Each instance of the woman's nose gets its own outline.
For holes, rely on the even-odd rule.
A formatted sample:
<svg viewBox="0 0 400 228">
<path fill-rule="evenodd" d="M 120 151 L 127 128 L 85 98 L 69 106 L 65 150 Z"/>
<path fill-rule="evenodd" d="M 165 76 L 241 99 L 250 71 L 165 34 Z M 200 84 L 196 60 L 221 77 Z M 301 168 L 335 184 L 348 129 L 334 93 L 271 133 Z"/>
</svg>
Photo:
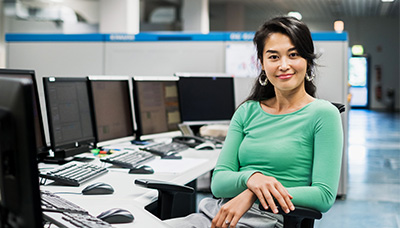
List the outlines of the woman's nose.
<svg viewBox="0 0 400 228">
<path fill-rule="evenodd" d="M 289 64 L 286 58 L 282 58 L 280 63 L 279 70 L 284 71 L 288 70 L 289 66 Z"/>
</svg>

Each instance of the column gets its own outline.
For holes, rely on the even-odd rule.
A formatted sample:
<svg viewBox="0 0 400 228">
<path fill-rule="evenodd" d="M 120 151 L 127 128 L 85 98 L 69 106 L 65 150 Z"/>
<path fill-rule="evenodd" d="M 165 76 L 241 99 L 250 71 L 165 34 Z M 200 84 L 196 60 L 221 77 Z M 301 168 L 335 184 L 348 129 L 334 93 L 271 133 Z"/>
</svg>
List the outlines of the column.
<svg viewBox="0 0 400 228">
<path fill-rule="evenodd" d="M 3 4 L 3 0 L 0 0 L 0 68 L 5 68 L 5 63 L 6 55 L 5 50 L 6 52 L 5 43 L 5 17 Z"/>
<path fill-rule="evenodd" d="M 209 33 L 210 28 L 209 21 L 209 11 L 208 7 L 209 1 L 207 0 L 183 0 L 182 13 L 182 19 L 183 31 L 205 33 L 203 34 Z"/>
<path fill-rule="evenodd" d="M 228 2 L 226 6 L 226 30 L 229 31 L 243 31 L 244 29 L 244 7 L 243 3 L 239 2 Z"/>
<path fill-rule="evenodd" d="M 140 0 L 100 0 L 100 18 L 99 29 L 100 33 L 118 33 L 135 34 L 139 33 L 140 29 L 139 27 L 140 23 Z"/>
</svg>

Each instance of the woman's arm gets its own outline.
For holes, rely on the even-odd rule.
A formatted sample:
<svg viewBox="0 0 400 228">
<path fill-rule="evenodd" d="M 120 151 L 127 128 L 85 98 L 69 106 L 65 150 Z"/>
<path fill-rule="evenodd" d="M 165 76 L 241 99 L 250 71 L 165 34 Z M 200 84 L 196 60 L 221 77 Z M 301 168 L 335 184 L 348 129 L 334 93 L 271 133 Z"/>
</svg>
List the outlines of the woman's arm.
<svg viewBox="0 0 400 228">
<path fill-rule="evenodd" d="M 217 214 L 213 219 L 211 228 L 222 227 L 236 227 L 236 225 L 239 220 L 243 215 L 245 213 L 249 210 L 257 198 L 251 191 L 247 189 L 223 205 Z"/>
<path fill-rule="evenodd" d="M 340 174 L 343 145 L 343 133 L 340 115 L 336 108 L 332 106 L 326 109 L 323 113 L 319 115 L 315 126 L 314 147 L 314 153 L 312 175 L 312 183 L 310 187 L 296 187 L 288 188 L 289 193 L 293 196 L 292 202 L 296 205 L 317 209 L 322 212 L 326 212 L 333 204 L 336 198 Z"/>
<path fill-rule="evenodd" d="M 218 159 L 217 164 L 213 173 L 213 176 L 211 184 L 211 188 L 213 195 L 219 198 L 232 198 L 236 196 L 242 192 L 247 188 L 246 184 L 248 179 L 255 171 L 251 171 L 239 172 L 239 165 L 238 154 L 239 148 L 244 138 L 243 125 L 246 109 L 242 104 L 237 110 L 232 118 L 231 122 L 225 142 Z"/>
</svg>

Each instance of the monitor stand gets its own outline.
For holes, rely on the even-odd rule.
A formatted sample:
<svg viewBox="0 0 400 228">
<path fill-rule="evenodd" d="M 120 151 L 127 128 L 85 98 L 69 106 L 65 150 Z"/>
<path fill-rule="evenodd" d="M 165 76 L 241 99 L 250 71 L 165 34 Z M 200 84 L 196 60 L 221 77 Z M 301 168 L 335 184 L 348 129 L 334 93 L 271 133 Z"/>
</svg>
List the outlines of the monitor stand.
<svg viewBox="0 0 400 228">
<path fill-rule="evenodd" d="M 53 151 L 54 156 L 50 156 L 50 153 L 45 157 L 41 159 L 41 162 L 49 164 L 64 164 L 71 161 L 79 161 L 86 162 L 91 161 L 95 158 L 85 157 L 74 156 L 76 155 L 88 152 L 91 150 L 90 146 L 86 145 L 80 145 L 82 146 L 62 150 L 58 150 L 54 152 Z"/>
</svg>

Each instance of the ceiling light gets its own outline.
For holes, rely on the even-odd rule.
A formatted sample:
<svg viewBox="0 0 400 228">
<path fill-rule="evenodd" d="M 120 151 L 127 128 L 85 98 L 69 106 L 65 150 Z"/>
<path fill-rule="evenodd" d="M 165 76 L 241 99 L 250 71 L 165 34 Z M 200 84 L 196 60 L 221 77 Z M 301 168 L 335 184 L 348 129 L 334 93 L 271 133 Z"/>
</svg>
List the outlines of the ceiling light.
<svg viewBox="0 0 400 228">
<path fill-rule="evenodd" d="M 364 50 L 362 45 L 353 45 L 351 49 L 353 55 L 362 55 L 364 54 Z"/>
<path fill-rule="evenodd" d="M 394 2 L 394 0 L 381 0 L 381 2 Z"/>
<path fill-rule="evenodd" d="M 302 18 L 302 16 L 299 12 L 293 11 L 292 11 L 288 13 L 288 17 L 289 16 L 293 17 L 299 20 L 303 19 Z"/>
<path fill-rule="evenodd" d="M 344 22 L 340 20 L 338 20 L 334 22 L 334 30 L 338 33 L 339 33 L 343 32 L 344 28 Z"/>
</svg>

